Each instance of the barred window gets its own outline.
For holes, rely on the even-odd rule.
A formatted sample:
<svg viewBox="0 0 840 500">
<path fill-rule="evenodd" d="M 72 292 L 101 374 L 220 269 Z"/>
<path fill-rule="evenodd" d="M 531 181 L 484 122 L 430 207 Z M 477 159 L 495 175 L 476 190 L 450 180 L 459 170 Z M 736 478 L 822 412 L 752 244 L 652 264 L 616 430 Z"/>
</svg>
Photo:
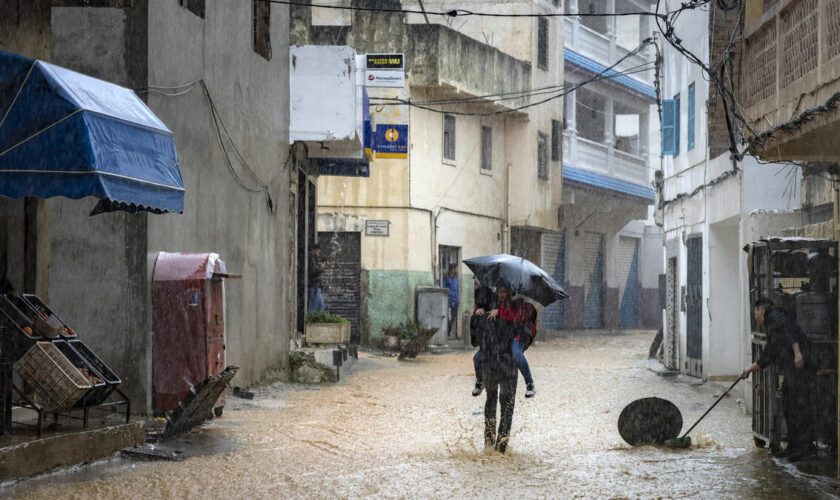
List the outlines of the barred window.
<svg viewBox="0 0 840 500">
<path fill-rule="evenodd" d="M 444 159 L 455 161 L 456 157 L 456 120 L 454 115 L 444 115 L 443 151 Z"/>
<path fill-rule="evenodd" d="M 538 66 L 543 69 L 548 69 L 549 33 L 549 22 L 547 18 L 543 17 L 538 17 Z"/>
<path fill-rule="evenodd" d="M 562 161 L 562 123 L 557 120 L 551 120 L 551 161 Z"/>
<path fill-rule="evenodd" d="M 270 20 L 271 14 L 270 10 L 271 4 L 263 0 L 253 0 L 253 25 L 254 51 L 267 60 L 271 60 L 272 54 L 270 38 Z"/>
<path fill-rule="evenodd" d="M 482 126 L 481 141 L 481 168 L 484 170 L 492 170 L 492 128 L 490 127 Z"/>
<path fill-rule="evenodd" d="M 548 139 L 547 135 L 543 133 L 538 133 L 538 147 L 537 151 L 538 167 L 538 179 L 548 180 L 549 178 L 548 144 Z"/>
<path fill-rule="evenodd" d="M 205 0 L 178 0 L 180 5 L 188 10 L 197 16 L 203 19 L 205 18 Z"/>
</svg>

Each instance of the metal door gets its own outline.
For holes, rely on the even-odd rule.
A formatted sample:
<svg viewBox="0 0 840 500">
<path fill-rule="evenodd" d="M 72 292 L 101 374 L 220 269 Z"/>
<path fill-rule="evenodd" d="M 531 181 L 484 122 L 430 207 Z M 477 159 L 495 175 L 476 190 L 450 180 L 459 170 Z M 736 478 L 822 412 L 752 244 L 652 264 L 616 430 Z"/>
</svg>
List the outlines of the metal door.
<svg viewBox="0 0 840 500">
<path fill-rule="evenodd" d="M 322 282 L 322 291 L 327 312 L 343 317 L 351 322 L 351 343 L 360 344 L 359 322 L 360 318 L 361 267 L 361 240 L 359 232 L 318 232 L 318 242 L 321 248 Z"/>
<path fill-rule="evenodd" d="M 603 328 L 604 279 L 604 234 L 586 231 L 584 238 L 584 264 L 587 274 L 584 292 L 585 296 L 583 327 L 591 329 Z"/>
<path fill-rule="evenodd" d="M 686 357 L 684 368 L 687 374 L 698 377 L 702 377 L 702 323 L 703 301 L 702 277 L 703 273 L 702 250 L 703 239 L 701 235 L 688 236 L 686 241 L 687 251 L 686 324 L 687 328 L 686 333 Z"/>
<path fill-rule="evenodd" d="M 638 323 L 639 272 L 639 238 L 619 237 L 617 263 L 619 282 L 619 295 L 620 299 L 619 310 L 619 327 L 625 329 L 635 328 Z"/>
<path fill-rule="evenodd" d="M 565 281 L 565 231 L 558 233 L 543 233 L 541 239 L 541 267 L 559 283 L 563 285 Z M 558 301 L 543 309 L 539 319 L 540 329 L 555 330 L 559 330 L 563 328 L 564 323 L 565 301 Z"/>
<path fill-rule="evenodd" d="M 678 260 L 675 256 L 668 259 L 666 278 L 666 326 L 665 357 L 664 362 L 667 368 L 671 370 L 679 370 L 679 295 L 677 291 L 679 289 L 678 272 Z"/>
</svg>

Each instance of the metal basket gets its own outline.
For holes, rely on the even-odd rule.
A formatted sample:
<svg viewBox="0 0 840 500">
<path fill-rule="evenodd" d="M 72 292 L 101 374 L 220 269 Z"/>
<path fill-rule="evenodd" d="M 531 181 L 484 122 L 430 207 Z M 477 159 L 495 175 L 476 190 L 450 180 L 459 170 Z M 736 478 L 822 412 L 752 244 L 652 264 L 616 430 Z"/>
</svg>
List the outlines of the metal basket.
<svg viewBox="0 0 840 500">
<path fill-rule="evenodd" d="M 69 408 L 76 404 L 93 387 L 87 379 L 54 345 L 48 342 L 38 342 L 13 366 L 23 379 L 34 387 L 36 393 L 41 397 L 44 407 L 49 411 L 55 411 Z"/>
</svg>

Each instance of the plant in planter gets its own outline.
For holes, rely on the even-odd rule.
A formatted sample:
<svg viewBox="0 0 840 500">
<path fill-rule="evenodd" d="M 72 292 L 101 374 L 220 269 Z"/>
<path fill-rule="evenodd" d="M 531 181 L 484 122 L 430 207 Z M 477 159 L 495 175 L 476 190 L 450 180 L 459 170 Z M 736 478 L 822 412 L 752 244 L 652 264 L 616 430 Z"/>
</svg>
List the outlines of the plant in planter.
<svg viewBox="0 0 840 500">
<path fill-rule="evenodd" d="M 405 327 L 405 324 L 401 324 L 396 326 L 390 325 L 382 328 L 383 336 L 383 345 L 386 349 L 395 350 L 399 349 L 402 342 L 410 338 L 410 334 Z"/>
<path fill-rule="evenodd" d="M 306 315 L 305 335 L 307 343 L 314 344 L 342 344 L 350 341 L 350 322 L 342 317 L 323 312 L 313 312 Z"/>
</svg>

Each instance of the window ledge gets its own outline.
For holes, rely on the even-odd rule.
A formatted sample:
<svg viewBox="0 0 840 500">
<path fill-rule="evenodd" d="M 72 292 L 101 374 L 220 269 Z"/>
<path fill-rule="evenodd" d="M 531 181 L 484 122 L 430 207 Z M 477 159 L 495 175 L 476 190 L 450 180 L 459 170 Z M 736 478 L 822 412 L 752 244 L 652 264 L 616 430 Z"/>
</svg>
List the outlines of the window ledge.
<svg viewBox="0 0 840 500">
<path fill-rule="evenodd" d="M 479 170 L 482 175 L 491 176 L 492 178 L 493 173 L 492 169 L 488 169 L 480 168 L 480 170 Z"/>
<path fill-rule="evenodd" d="M 457 164 L 455 160 L 454 160 L 443 158 L 442 161 L 443 164 L 455 167 L 457 167 Z"/>
</svg>

